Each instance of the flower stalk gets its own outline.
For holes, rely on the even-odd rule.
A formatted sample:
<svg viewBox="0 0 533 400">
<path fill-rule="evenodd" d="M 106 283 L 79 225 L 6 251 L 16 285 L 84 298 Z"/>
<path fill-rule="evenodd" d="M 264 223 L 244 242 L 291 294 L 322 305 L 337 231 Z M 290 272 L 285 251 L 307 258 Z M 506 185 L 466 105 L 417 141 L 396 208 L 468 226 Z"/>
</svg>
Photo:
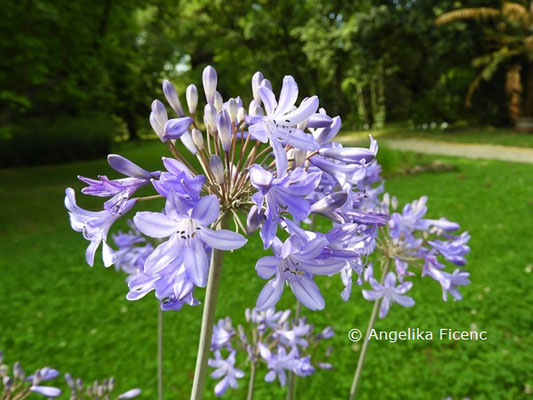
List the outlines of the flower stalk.
<svg viewBox="0 0 533 400">
<path fill-rule="evenodd" d="M 158 342 L 157 347 L 157 378 L 158 396 L 158 400 L 163 400 L 163 311 L 158 303 L 158 329 L 157 338 Z"/>
<path fill-rule="evenodd" d="M 382 298 L 375 301 L 366 331 L 365 336 L 355 372 L 350 391 L 350 395 L 349 399 L 354 400 L 360 379 L 367 351 L 368 350 L 370 333 L 374 326 L 378 313 L 381 304 Z M 383 284 L 388 271 L 390 263 L 388 259 L 384 261 L 384 266 L 382 272 L 381 280 L 381 284 Z"/>
<path fill-rule="evenodd" d="M 191 396 L 191 400 L 202 400 L 205 388 L 205 380 L 207 373 L 208 362 L 215 315 L 224 255 L 224 251 L 213 248 L 212 253 L 203 312 L 200 337 L 195 371 Z M 228 223 L 227 215 L 221 219 L 216 228 L 217 230 L 224 229 Z"/>
</svg>

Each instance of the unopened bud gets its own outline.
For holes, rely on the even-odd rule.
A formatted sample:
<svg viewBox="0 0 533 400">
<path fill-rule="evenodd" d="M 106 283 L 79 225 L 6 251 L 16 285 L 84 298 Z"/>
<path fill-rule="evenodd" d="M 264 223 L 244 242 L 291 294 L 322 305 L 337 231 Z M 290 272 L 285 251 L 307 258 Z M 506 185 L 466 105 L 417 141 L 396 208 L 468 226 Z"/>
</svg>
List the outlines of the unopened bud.
<svg viewBox="0 0 533 400">
<path fill-rule="evenodd" d="M 184 145 L 189 151 L 191 153 L 195 155 L 197 154 L 198 150 L 195 145 L 192 138 L 191 134 L 187 131 L 181 136 L 181 140 Z"/>
<path fill-rule="evenodd" d="M 217 112 L 221 110 L 223 106 L 223 99 L 221 94 L 217 91 L 215 93 L 214 102 L 215 110 L 216 108 Z"/>
<path fill-rule="evenodd" d="M 222 145 L 222 147 L 225 152 L 228 152 L 230 149 L 232 137 L 232 127 L 231 120 L 227 111 L 222 109 L 217 115 L 216 123 L 220 141 Z"/>
<path fill-rule="evenodd" d="M 256 231 L 258 229 L 264 218 L 264 214 L 262 210 L 260 209 L 255 205 L 253 205 L 250 210 L 247 216 L 247 226 L 246 224 L 247 234 L 249 235 Z"/>
<path fill-rule="evenodd" d="M 259 105 L 261 104 L 261 98 L 259 94 L 259 87 L 261 83 L 264 79 L 264 77 L 262 73 L 258 71 L 253 75 L 252 80 L 252 89 L 254 101 Z"/>
<path fill-rule="evenodd" d="M 204 109 L 204 114 L 205 122 L 211 131 L 212 132 L 216 131 L 216 122 L 217 112 L 215 108 L 212 104 L 207 104 Z"/>
<path fill-rule="evenodd" d="M 187 87 L 186 92 L 186 98 L 188 107 L 190 114 L 194 114 L 196 111 L 197 106 L 198 102 L 198 92 L 197 87 L 193 84 L 191 84 Z"/>
<path fill-rule="evenodd" d="M 169 104 L 179 117 L 185 116 L 185 114 L 182 107 L 177 93 L 174 87 L 171 82 L 165 79 L 162 84 L 163 92 Z"/>
<path fill-rule="evenodd" d="M 195 128 L 193 128 L 192 133 L 192 139 L 194 143 L 199 150 L 202 150 L 204 147 L 204 142 L 202 133 L 197 129 Z"/>
<path fill-rule="evenodd" d="M 168 120 L 168 116 L 165 108 L 162 102 L 158 100 L 153 100 L 151 107 L 152 111 L 149 118 L 150 123 L 153 129 L 161 140 L 164 143 L 167 139 L 164 138 L 164 126 Z"/>
<path fill-rule="evenodd" d="M 207 66 L 203 71 L 202 78 L 204 90 L 206 97 L 207 102 L 210 104 L 214 103 L 217 84 L 217 74 L 215 69 L 211 66 Z"/>
<path fill-rule="evenodd" d="M 221 158 L 217 155 L 212 155 L 209 162 L 211 171 L 215 179 L 215 180 L 218 184 L 222 184 L 224 181 L 224 169 L 223 164 Z"/>
<path fill-rule="evenodd" d="M 228 102 L 228 113 L 233 124 L 234 123 L 237 121 L 237 116 L 239 108 L 239 106 L 237 102 L 234 98 L 230 98 Z"/>
<path fill-rule="evenodd" d="M 244 121 L 246 114 L 246 110 L 242 107 L 241 106 L 238 110 L 237 115 L 237 122 L 241 122 Z"/>
</svg>

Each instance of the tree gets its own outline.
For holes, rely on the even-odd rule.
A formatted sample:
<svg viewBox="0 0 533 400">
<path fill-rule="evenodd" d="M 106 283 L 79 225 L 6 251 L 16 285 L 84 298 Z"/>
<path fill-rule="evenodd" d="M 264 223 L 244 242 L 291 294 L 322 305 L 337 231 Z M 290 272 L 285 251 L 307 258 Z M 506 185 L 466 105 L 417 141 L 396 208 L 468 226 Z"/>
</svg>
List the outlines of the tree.
<svg viewBox="0 0 533 400">
<path fill-rule="evenodd" d="M 465 104 L 470 105 L 472 96 L 482 80 L 490 80 L 500 65 L 505 65 L 507 69 L 505 89 L 509 97 L 509 116 L 514 122 L 520 115 L 533 116 L 533 3 L 527 7 L 522 4 L 504 1 L 500 9 L 488 7 L 465 8 L 448 12 L 436 19 L 436 24 L 441 25 L 460 20 L 471 20 L 496 19 L 496 25 L 487 31 L 486 39 L 492 44 L 493 50 L 487 54 L 476 58 L 472 61 L 473 67 L 482 67 L 481 71 L 472 82 L 468 90 Z M 525 66 L 527 90 L 523 109 L 521 103 L 523 88 L 521 72 Z"/>
</svg>

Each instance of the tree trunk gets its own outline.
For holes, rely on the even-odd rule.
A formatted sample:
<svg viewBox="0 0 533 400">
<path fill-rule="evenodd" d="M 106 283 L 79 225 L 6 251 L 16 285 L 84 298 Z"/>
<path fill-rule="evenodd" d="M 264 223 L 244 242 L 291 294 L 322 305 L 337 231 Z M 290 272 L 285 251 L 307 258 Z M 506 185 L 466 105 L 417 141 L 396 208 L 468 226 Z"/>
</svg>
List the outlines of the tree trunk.
<svg viewBox="0 0 533 400">
<path fill-rule="evenodd" d="M 525 89 L 524 96 L 525 97 L 524 106 L 523 117 L 533 117 L 533 62 L 529 62 L 527 66 L 526 77 L 526 84 L 524 85 Z"/>
</svg>

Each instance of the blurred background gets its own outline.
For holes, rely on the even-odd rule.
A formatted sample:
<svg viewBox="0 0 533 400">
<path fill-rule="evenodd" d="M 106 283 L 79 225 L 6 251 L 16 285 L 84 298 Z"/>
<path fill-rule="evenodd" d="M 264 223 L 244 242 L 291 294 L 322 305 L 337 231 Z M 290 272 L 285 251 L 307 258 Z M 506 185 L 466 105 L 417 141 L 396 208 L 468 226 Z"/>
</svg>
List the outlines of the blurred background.
<svg viewBox="0 0 533 400">
<path fill-rule="evenodd" d="M 5 0 L 2 5 L 0 92 L 0 165 L 5 166 L 60 162 L 106 154 L 115 140 L 136 140 L 151 135 L 147 119 L 151 99 L 162 96 L 160 85 L 164 78 L 171 80 L 183 92 L 188 82 L 198 83 L 202 69 L 208 64 L 215 65 L 221 77 L 219 88 L 223 96 L 238 94 L 250 100 L 250 76 L 259 69 L 278 87 L 284 74 L 293 74 L 303 93 L 317 94 L 331 115 L 342 115 L 345 129 L 364 130 L 396 126 L 400 133 L 411 130 L 454 131 L 483 126 L 526 128 L 533 123 L 526 118 L 533 114 L 533 63 L 533 18 L 528 2 L 502 2 L 495 0 L 448 1 L 444 0 L 338 1 L 332 0 L 258 1 L 97 0 L 89 2 L 73 0 Z"/>
<path fill-rule="evenodd" d="M 342 116 L 341 141 L 368 145 L 369 132 L 378 138 L 387 191 L 398 196 L 401 205 L 428 194 L 430 218 L 447 217 L 472 234 L 468 268 L 473 283 L 463 289 L 464 301 L 442 303 L 440 288 L 425 279 L 411 290 L 419 306 L 409 309 L 394 309 L 377 329 L 478 329 L 489 331 L 489 342 L 372 343 L 362 379 L 360 399 L 533 399 L 533 281 L 532 238 L 533 189 L 533 11 L 528 1 L 503 2 L 494 0 L 293 0 L 289 1 L 249 0 L 2 0 L 0 24 L 0 346 L 9 362 L 20 360 L 30 371 L 47 364 L 90 381 L 114 375 L 120 389 L 142 387 L 145 399 L 155 398 L 157 304 L 152 297 L 134 303 L 126 301 L 125 275 L 97 264 L 92 270 L 84 262 L 85 241 L 70 228 L 63 200 L 65 187 L 82 188 L 76 176 L 116 175 L 105 162 L 106 154 L 116 151 L 149 170 L 162 169 L 160 158 L 167 153 L 147 123 L 152 99 L 163 99 L 161 84 L 164 78 L 173 81 L 184 104 L 184 91 L 189 82 L 200 86 L 203 67 L 213 65 L 219 73 L 219 90 L 225 99 L 240 95 L 246 103 L 251 100 L 251 75 L 259 69 L 271 81 L 277 94 L 284 74 L 294 75 L 302 96 L 317 94 L 329 114 Z M 341 281 L 319 280 L 327 301 L 326 311 L 307 315 L 319 329 L 334 322 L 334 370 L 317 373 L 298 385 L 298 398 L 346 399 L 359 347 L 346 339 L 348 329 L 365 327 L 372 306 L 357 295 L 347 304 L 340 299 Z M 194 364 L 202 308 L 193 306 L 165 316 L 165 399 L 188 399 Z M 252 306 L 264 282 L 253 271 L 258 256 L 266 255 L 254 238 L 246 250 L 229 255 L 217 317 L 231 316 L 236 324 L 244 320 L 244 308 Z M 285 392 L 276 385 L 265 384 L 257 388 L 257 399 L 280 399 Z M 81 206 L 94 210 L 101 209 L 101 199 L 79 197 Z M 285 295 L 279 307 L 294 307 L 294 300 Z M 246 384 L 226 398 L 243 398 Z M 209 399 L 215 382 L 209 381 Z"/>
</svg>

